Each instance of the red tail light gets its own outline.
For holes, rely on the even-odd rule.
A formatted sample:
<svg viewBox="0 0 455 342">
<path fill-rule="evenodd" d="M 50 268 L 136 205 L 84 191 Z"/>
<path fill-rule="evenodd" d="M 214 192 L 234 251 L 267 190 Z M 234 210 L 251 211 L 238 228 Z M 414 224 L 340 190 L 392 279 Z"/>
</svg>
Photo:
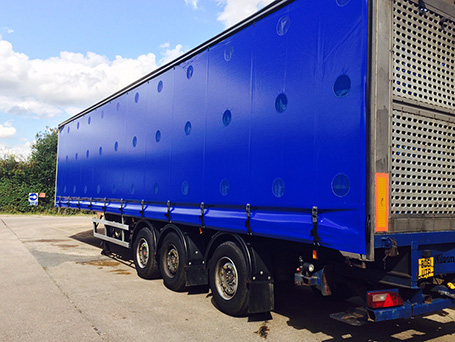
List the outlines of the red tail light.
<svg viewBox="0 0 455 342">
<path fill-rule="evenodd" d="M 377 291 L 373 292 L 368 292 L 368 307 L 375 309 L 380 308 L 386 308 L 391 307 L 400 306 L 404 304 L 402 297 L 397 292 L 391 291 Z"/>
</svg>

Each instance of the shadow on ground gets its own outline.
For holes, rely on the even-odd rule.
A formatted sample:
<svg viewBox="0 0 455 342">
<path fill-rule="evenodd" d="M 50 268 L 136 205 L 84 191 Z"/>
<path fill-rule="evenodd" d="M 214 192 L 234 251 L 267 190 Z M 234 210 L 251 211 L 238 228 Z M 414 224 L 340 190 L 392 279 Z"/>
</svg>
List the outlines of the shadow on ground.
<svg viewBox="0 0 455 342">
<path fill-rule="evenodd" d="M 285 285 L 279 285 L 275 293 L 275 312 L 288 318 L 288 325 L 298 330 L 305 329 L 315 334 L 322 333 L 331 336 L 323 341 L 411 341 L 415 342 L 426 341 L 453 334 L 455 330 L 455 322 L 446 320 L 450 310 L 441 311 L 434 315 L 407 320 L 403 319 L 385 322 L 369 323 L 360 327 L 355 327 L 330 319 L 329 314 L 343 311 L 351 307 L 362 305 L 360 298 L 354 298 L 339 301 L 318 297 L 308 288 L 301 288 Z"/>
<path fill-rule="evenodd" d="M 134 263 L 132 254 L 131 250 L 114 244 L 109 243 L 94 237 L 93 234 L 93 230 L 87 230 L 89 231 L 84 231 L 71 236 L 69 237 L 75 240 L 82 242 L 100 249 L 100 253 L 109 257 L 130 267 L 134 268 Z"/>
<path fill-rule="evenodd" d="M 450 311 L 453 317 L 453 311 L 449 310 L 441 311 L 434 315 L 407 320 L 403 319 L 385 322 L 369 323 L 360 327 L 355 327 L 330 319 L 329 314 L 343 311 L 349 308 L 361 305 L 359 298 L 352 298 L 348 300 L 334 300 L 317 296 L 310 288 L 301 288 L 286 284 L 277 284 L 275 288 L 275 308 L 274 312 L 287 318 L 288 326 L 298 330 L 307 330 L 314 334 L 320 333 L 330 336 L 322 341 L 403 341 L 422 342 L 445 337 L 446 342 L 455 331 L 455 322 L 447 319 Z M 133 268 L 134 264 L 131 250 L 109 243 L 109 250 L 106 254 L 102 241 L 93 237 L 92 229 L 70 236 L 76 240 L 97 247 L 102 253 L 115 260 Z M 250 315 L 248 322 L 269 321 L 273 320 L 273 313 Z M 189 289 L 188 294 L 196 294 L 209 292 L 206 286 Z"/>
</svg>

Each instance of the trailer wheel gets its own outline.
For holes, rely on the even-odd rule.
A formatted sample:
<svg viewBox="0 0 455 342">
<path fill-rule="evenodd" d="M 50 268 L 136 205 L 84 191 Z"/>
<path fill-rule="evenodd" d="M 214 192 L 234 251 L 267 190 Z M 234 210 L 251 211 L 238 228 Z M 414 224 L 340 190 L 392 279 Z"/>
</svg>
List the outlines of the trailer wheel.
<svg viewBox="0 0 455 342">
<path fill-rule="evenodd" d="M 155 258 L 155 244 L 153 234 L 148 228 L 142 228 L 138 233 L 134 241 L 133 246 L 134 261 L 137 273 L 141 278 L 150 279 L 154 278 L 158 278 L 160 274 L 157 262 Z"/>
<path fill-rule="evenodd" d="M 186 287 L 186 274 L 183 266 L 186 264 L 186 258 L 183 245 L 181 239 L 174 233 L 172 232 L 165 236 L 160 251 L 160 264 L 163 281 L 166 287 L 174 291 L 183 291 Z"/>
<path fill-rule="evenodd" d="M 209 263 L 209 277 L 210 285 L 215 303 L 220 310 L 225 313 L 234 316 L 241 316 L 247 313 L 248 298 L 247 277 L 247 264 L 242 252 L 236 244 L 230 241 L 227 241 L 217 247 Z"/>
</svg>

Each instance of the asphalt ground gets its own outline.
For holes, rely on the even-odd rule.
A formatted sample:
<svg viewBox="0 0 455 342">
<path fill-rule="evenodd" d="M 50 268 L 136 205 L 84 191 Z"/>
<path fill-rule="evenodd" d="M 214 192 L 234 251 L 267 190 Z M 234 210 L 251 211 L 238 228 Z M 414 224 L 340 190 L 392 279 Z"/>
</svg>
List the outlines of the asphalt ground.
<svg viewBox="0 0 455 342">
<path fill-rule="evenodd" d="M 172 292 L 164 287 L 161 280 L 145 280 L 137 277 L 129 250 L 119 248 L 112 249 L 113 253 L 108 256 L 101 254 L 100 242 L 91 235 L 91 217 L 0 216 L 0 341 L 242 341 L 455 341 L 455 311 L 450 309 L 441 311 L 435 314 L 410 320 L 400 320 L 368 324 L 361 327 L 354 327 L 329 319 L 330 314 L 344 310 L 355 303 L 355 298 L 348 301 L 335 301 L 316 297 L 310 289 L 287 286 L 277 287 L 275 296 L 276 308 L 272 313 L 238 318 L 230 317 L 218 311 L 213 304 L 210 292 L 204 287 L 181 293 Z"/>
</svg>

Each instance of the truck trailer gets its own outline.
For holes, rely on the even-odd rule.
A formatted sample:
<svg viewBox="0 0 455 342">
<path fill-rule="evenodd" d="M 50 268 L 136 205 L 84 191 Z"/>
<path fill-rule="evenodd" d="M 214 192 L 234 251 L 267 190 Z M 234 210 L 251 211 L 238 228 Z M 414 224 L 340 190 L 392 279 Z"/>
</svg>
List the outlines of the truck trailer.
<svg viewBox="0 0 455 342">
<path fill-rule="evenodd" d="M 353 290 L 365 300 L 362 310 L 332 314 L 333 318 L 355 325 L 370 321 L 379 321 L 416 316 L 455 306 L 455 3 L 451 0 L 277 0 L 252 16 L 59 125 L 58 159 L 55 206 L 99 212 L 93 220 L 94 237 L 131 249 L 138 275 L 143 278 L 162 278 L 167 288 L 182 292 L 192 286 L 209 285 L 217 308 L 232 316 L 271 311 L 274 307 L 274 285 L 285 278 L 300 286 L 309 286 L 324 296 L 344 295 Z"/>
</svg>

